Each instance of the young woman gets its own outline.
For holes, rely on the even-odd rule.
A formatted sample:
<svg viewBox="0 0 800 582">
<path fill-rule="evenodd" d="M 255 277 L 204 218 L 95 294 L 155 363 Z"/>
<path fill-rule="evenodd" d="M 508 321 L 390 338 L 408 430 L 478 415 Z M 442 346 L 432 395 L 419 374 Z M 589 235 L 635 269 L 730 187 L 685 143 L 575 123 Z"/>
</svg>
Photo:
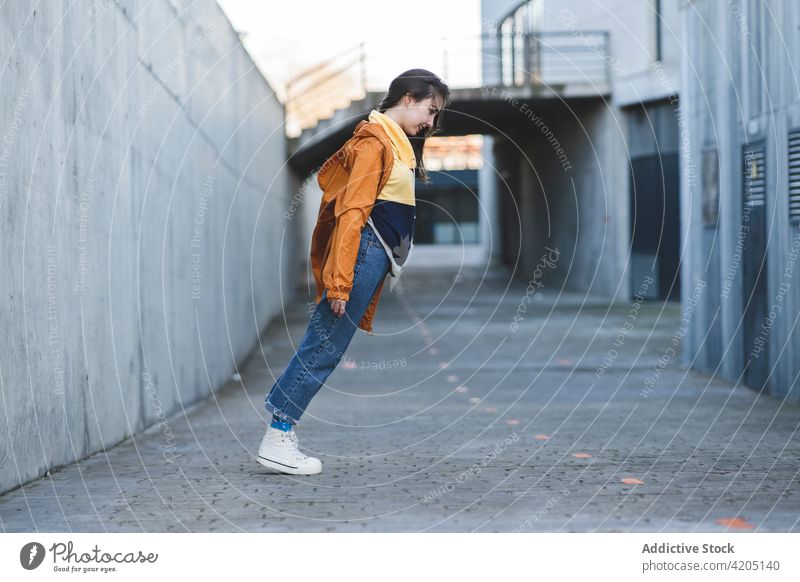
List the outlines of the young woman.
<svg viewBox="0 0 800 582">
<path fill-rule="evenodd" d="M 283 373 L 277 380 L 265 399 L 265 407 L 272 416 L 258 451 L 257 462 L 275 471 L 290 474 L 309 475 L 321 472 L 321 461 L 300 452 L 294 427 L 310 401 L 342 358 L 357 328 L 372 333 L 372 319 L 388 272 L 392 289 L 412 251 L 415 214 L 414 177 L 429 181 L 422 160 L 423 142 L 440 128 L 442 110 L 450 99 L 450 90 L 438 76 L 424 69 L 411 69 L 394 79 L 377 110 L 372 110 L 368 119 L 360 122 L 348 142 L 322 165 L 318 178 L 323 196 L 312 239 L 311 264 L 317 286 L 316 307 L 303 340 Z"/>
</svg>

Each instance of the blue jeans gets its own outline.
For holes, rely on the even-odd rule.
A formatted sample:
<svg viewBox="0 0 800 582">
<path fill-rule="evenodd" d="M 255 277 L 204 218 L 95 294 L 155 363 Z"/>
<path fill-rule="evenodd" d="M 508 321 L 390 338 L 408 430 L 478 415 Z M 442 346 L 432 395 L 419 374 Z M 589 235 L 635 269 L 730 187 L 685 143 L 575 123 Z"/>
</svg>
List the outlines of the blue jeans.
<svg viewBox="0 0 800 582">
<path fill-rule="evenodd" d="M 353 286 L 345 308 L 345 313 L 341 318 L 332 312 L 325 290 L 312 316 L 306 333 L 299 347 L 281 376 L 277 380 L 265 399 L 266 410 L 284 420 L 296 424 L 309 403 L 341 360 L 356 330 L 380 283 L 390 270 L 389 258 L 371 226 L 365 225 L 361 233 L 360 244 L 354 269 Z"/>
</svg>

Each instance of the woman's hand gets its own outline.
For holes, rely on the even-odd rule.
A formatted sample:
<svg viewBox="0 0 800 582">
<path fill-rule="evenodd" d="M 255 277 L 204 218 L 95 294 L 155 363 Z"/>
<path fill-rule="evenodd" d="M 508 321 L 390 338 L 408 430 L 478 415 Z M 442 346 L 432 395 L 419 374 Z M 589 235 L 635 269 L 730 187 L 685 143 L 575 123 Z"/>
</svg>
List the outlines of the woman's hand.
<svg viewBox="0 0 800 582">
<path fill-rule="evenodd" d="M 345 300 L 337 299 L 329 299 L 330 306 L 332 311 L 339 317 L 344 316 L 345 312 L 345 308 L 346 302 Z"/>
</svg>

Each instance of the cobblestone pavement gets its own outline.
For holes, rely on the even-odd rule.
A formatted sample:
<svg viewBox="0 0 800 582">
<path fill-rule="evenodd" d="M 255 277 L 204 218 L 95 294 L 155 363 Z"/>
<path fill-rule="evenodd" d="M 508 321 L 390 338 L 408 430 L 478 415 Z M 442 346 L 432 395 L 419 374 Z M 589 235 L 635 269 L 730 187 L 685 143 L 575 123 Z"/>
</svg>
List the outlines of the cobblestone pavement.
<svg viewBox="0 0 800 582">
<path fill-rule="evenodd" d="M 424 271 L 408 270 L 400 287 L 382 297 L 372 337 L 359 330 L 341 364 L 311 404 L 297 427 L 302 449 L 323 460 L 323 473 L 313 477 L 290 477 L 271 473 L 253 461 L 267 418 L 262 400 L 304 334 L 308 319 L 307 304 L 293 304 L 271 325 L 241 371 L 241 382 L 232 381 L 210 399 L 169 420 L 179 457 L 166 460 L 160 451 L 165 437 L 158 427 L 0 497 L 0 516 L 4 531 L 556 531 L 800 531 L 799 438 L 800 407 L 722 380 L 682 369 L 669 350 L 681 327 L 679 305 L 647 302 L 637 311 L 633 302 L 611 306 L 579 295 L 537 290 L 526 298 L 526 283 L 509 284 L 501 273 Z"/>
</svg>

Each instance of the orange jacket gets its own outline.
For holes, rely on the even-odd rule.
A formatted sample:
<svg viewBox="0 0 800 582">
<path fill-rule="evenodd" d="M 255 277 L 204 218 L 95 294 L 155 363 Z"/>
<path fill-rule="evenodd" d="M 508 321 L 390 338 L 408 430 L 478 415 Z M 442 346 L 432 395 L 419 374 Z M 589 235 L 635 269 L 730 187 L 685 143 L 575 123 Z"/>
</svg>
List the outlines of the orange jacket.
<svg viewBox="0 0 800 582">
<path fill-rule="evenodd" d="M 318 183 L 323 192 L 315 228 L 312 235 L 310 261 L 317 289 L 315 303 L 319 303 L 325 289 L 328 298 L 348 300 L 353 283 L 354 268 L 360 244 L 361 232 L 367 226 L 367 220 L 379 194 L 388 180 L 394 163 L 394 156 L 390 138 L 379 124 L 362 120 L 356 127 L 352 137 L 321 166 L 318 176 Z M 383 286 L 382 280 L 358 326 L 372 335 L 372 321 Z"/>
</svg>

